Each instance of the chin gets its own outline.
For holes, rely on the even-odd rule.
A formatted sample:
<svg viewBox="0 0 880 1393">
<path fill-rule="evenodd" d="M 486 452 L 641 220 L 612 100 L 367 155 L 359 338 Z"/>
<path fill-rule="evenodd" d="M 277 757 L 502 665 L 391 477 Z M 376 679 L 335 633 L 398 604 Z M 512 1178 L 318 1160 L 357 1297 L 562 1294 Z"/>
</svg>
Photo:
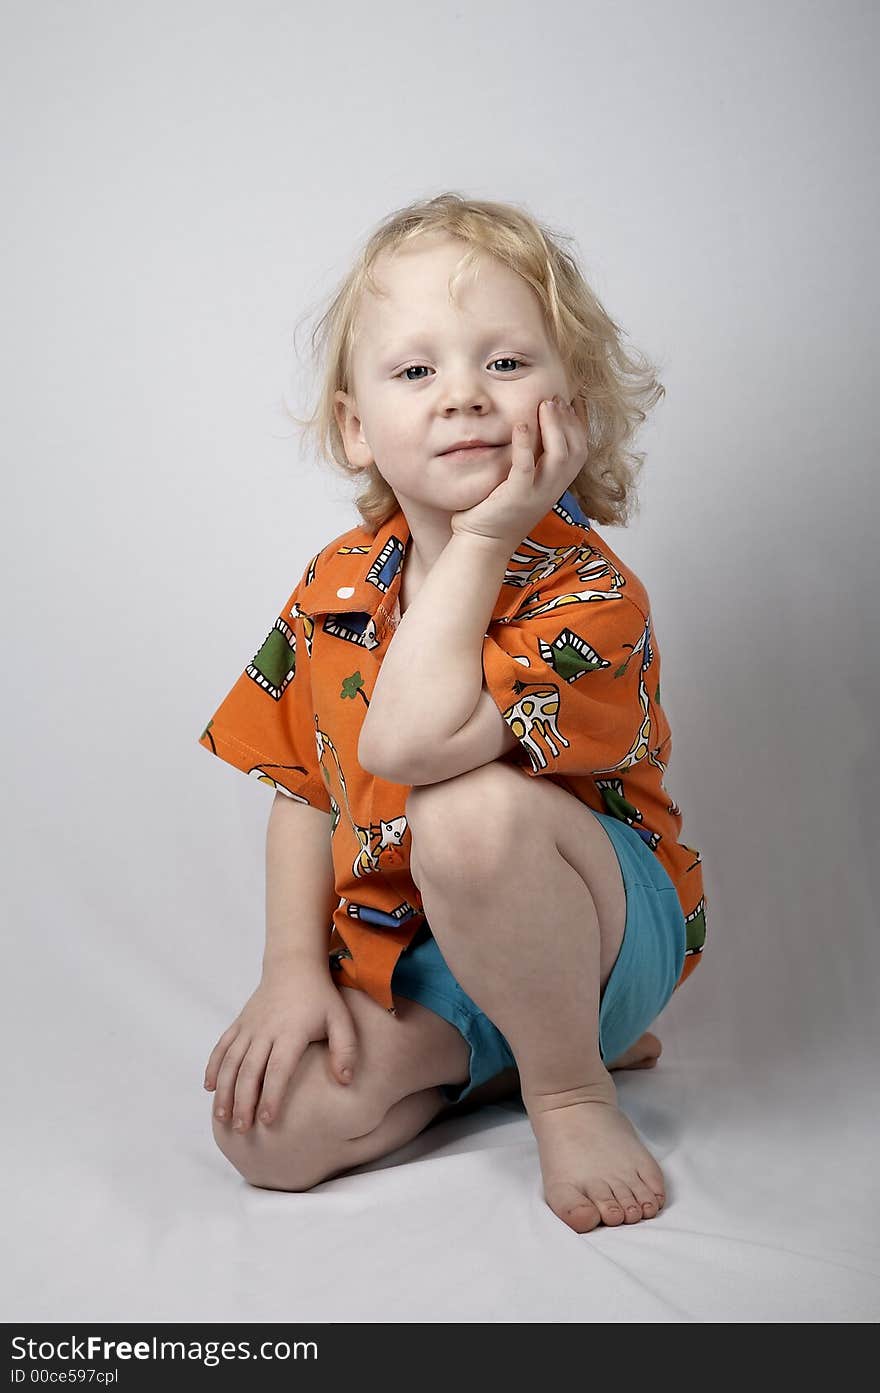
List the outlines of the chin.
<svg viewBox="0 0 880 1393">
<path fill-rule="evenodd" d="M 452 481 L 465 485 L 479 482 L 484 484 L 487 477 L 496 477 L 499 481 L 508 475 L 511 465 L 511 455 L 509 451 L 493 458 L 487 457 L 480 460 L 445 462 L 443 477 L 444 482 Z M 439 460 L 444 460 L 440 455 Z"/>
</svg>

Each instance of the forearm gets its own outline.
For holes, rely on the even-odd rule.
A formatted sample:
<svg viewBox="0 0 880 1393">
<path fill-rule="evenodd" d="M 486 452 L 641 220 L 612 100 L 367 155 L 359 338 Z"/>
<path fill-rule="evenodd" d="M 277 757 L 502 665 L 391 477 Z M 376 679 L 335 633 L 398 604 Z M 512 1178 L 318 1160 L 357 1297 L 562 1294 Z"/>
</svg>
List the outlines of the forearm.
<svg viewBox="0 0 880 1393">
<path fill-rule="evenodd" d="M 482 691 L 482 643 L 489 625 L 511 552 L 505 545 L 469 534 L 453 534 L 399 623 L 380 667 L 361 737 L 365 749 L 417 750 L 427 742 L 448 740 L 470 719 Z"/>
<path fill-rule="evenodd" d="M 263 970 L 292 961 L 316 961 L 329 969 L 328 955 L 331 921 L 337 902 L 331 847 L 329 814 L 308 805 L 299 804 L 284 795 L 277 794 L 269 816 L 266 844 L 266 941 L 263 959 Z"/>
</svg>

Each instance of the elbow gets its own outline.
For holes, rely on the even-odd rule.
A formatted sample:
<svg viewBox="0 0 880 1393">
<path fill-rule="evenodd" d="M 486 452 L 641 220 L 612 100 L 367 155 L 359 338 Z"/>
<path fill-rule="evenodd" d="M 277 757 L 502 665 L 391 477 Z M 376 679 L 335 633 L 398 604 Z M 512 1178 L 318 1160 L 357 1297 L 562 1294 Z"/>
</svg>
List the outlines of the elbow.
<svg viewBox="0 0 880 1393">
<path fill-rule="evenodd" d="M 366 772 L 378 777 L 382 777 L 380 766 L 384 767 L 384 758 L 378 741 L 369 737 L 368 730 L 368 720 L 365 720 L 360 731 L 357 750 L 358 763 Z"/>
<path fill-rule="evenodd" d="M 369 740 L 362 729 L 358 744 L 358 761 L 362 769 L 375 777 L 401 785 L 413 785 L 419 781 L 420 769 L 415 759 L 406 755 L 398 742 L 397 746 L 388 741 Z"/>
<path fill-rule="evenodd" d="M 358 745 L 358 763 L 365 772 L 376 777 L 387 778 L 387 767 L 386 762 L 380 751 L 375 751 L 361 738 Z"/>
</svg>

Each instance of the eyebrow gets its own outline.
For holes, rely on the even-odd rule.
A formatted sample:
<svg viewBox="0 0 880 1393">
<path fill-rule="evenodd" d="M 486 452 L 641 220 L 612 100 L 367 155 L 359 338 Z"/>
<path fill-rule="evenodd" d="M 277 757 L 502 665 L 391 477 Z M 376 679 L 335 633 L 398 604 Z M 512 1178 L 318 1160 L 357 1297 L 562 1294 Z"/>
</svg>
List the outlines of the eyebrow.
<svg viewBox="0 0 880 1393">
<path fill-rule="evenodd" d="M 416 332 L 406 335 L 396 342 L 391 340 L 379 345 L 377 351 L 383 356 L 394 354 L 398 352 L 406 353 L 420 347 L 429 340 L 427 335 Z M 535 330 L 529 329 L 522 325 L 516 326 L 503 326 L 485 331 L 483 336 L 487 341 L 520 336 L 533 339 L 538 337 Z"/>
</svg>

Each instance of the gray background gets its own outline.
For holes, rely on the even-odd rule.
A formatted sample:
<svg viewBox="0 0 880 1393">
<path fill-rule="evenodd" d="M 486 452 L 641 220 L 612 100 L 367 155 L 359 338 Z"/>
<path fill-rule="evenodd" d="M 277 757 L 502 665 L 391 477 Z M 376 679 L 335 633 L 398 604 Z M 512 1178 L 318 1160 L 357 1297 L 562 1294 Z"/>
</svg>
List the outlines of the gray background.
<svg viewBox="0 0 880 1393">
<path fill-rule="evenodd" d="M 5 1320 L 243 1319 L 564 1320 L 870 1320 L 880 1315 L 880 1245 L 873 1189 L 876 1141 L 878 756 L 877 381 L 877 7 L 858 3 L 512 3 L 477 7 L 184 3 L 6 3 L 3 8 L 3 330 L 6 615 L 5 934 Z M 671 1204 L 657 1221 L 576 1237 L 543 1206 L 535 1145 L 524 1113 L 503 1105 L 433 1127 L 400 1153 L 302 1195 L 249 1188 L 214 1146 L 202 1072 L 211 1048 L 257 983 L 263 937 L 263 844 L 271 795 L 197 747 L 198 734 L 264 636 L 310 556 L 357 521 L 348 484 L 305 455 L 284 411 L 312 406 L 307 331 L 368 233 L 393 207 L 446 190 L 515 201 L 574 238 L 589 280 L 632 343 L 656 360 L 667 391 L 635 445 L 647 451 L 638 521 L 603 534 L 649 587 L 674 744 L 667 785 L 684 811 L 683 839 L 701 849 L 710 908 L 706 958 L 660 1019 L 663 1059 L 652 1073 L 618 1076 L 620 1100 L 665 1171 Z"/>
</svg>

